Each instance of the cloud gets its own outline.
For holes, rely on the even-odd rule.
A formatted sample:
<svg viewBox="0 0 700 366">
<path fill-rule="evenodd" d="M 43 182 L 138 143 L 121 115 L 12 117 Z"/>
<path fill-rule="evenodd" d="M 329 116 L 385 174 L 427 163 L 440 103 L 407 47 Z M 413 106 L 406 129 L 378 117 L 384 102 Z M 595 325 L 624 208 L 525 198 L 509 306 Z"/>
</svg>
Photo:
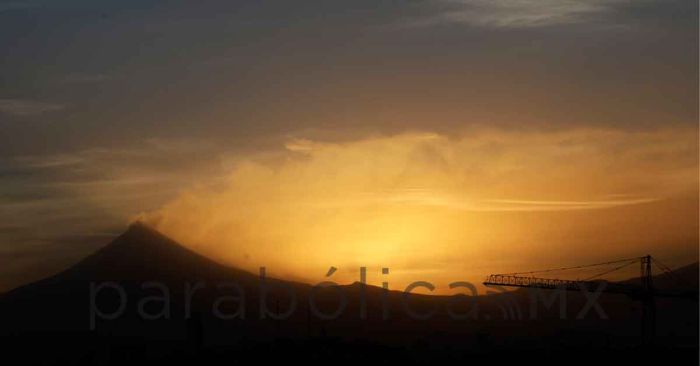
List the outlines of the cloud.
<svg viewBox="0 0 700 366">
<path fill-rule="evenodd" d="M 659 230 L 659 226 L 688 221 L 675 203 L 666 203 L 668 199 L 697 190 L 697 149 L 694 128 L 671 128 L 638 132 L 609 129 L 576 129 L 532 132 L 483 129 L 448 137 L 433 133 L 408 133 L 339 143 L 299 138 L 290 140 L 276 157 L 253 153 L 238 157 L 225 183 L 215 187 L 190 188 L 161 208 L 138 216 L 179 241 L 211 257 L 252 271 L 260 264 L 278 271 L 278 275 L 307 279 L 333 265 L 340 267 L 390 265 L 410 271 L 424 258 L 430 258 L 430 263 L 450 263 L 472 257 L 497 261 L 496 254 L 506 251 L 542 255 L 545 249 L 589 251 L 604 243 L 615 243 L 619 247 L 655 240 L 675 241 L 675 236 L 692 235 L 686 230 Z M 639 231 L 658 230 L 640 239 Z M 659 209 L 669 215 L 657 219 Z"/>
<path fill-rule="evenodd" d="M 696 128 L 672 127 L 656 130 L 574 129 L 543 131 L 476 129 L 449 136 L 436 133 L 408 133 L 357 139 L 341 142 L 319 138 L 291 138 L 276 148 L 232 152 L 233 146 L 196 139 L 147 138 L 138 143 L 113 149 L 96 148 L 45 155 L 24 156 L 0 162 L 0 179 L 5 195 L 0 202 L 0 240 L 13 244 L 0 258 L 8 258 L 31 245 L 41 249 L 69 233 L 111 232 L 135 218 L 143 219 L 191 248 L 220 261 L 252 271 L 259 265 L 269 266 L 271 274 L 312 281 L 332 264 L 339 268 L 338 281 L 355 280 L 348 267 L 392 265 L 398 283 L 413 276 L 449 274 L 469 279 L 466 274 L 442 271 L 442 267 L 462 268 L 460 262 L 472 257 L 498 264 L 497 253 L 506 251 L 542 254 L 541 245 L 585 252 L 590 242 L 613 243 L 618 247 L 657 240 L 671 243 L 668 248 L 677 248 L 689 234 L 695 202 L 688 213 L 682 205 L 667 200 L 697 188 Z M 76 247 L 70 258 L 88 254 L 93 247 Z M 633 248 L 620 255 L 637 254 Z"/>
<path fill-rule="evenodd" d="M 24 117 L 29 116 L 34 116 L 62 110 L 66 107 L 64 104 L 52 103 L 33 100 L 21 99 L 0 99 L 0 112 L 7 114 Z"/>
<path fill-rule="evenodd" d="M 640 197 L 638 198 L 607 200 L 569 201 L 554 201 L 548 200 L 544 201 L 530 200 L 510 200 L 506 199 L 486 200 L 482 202 L 485 206 L 484 211 L 497 211 L 501 210 L 508 211 L 552 211 L 575 210 L 581 210 L 602 209 L 628 205 L 634 205 L 654 202 L 659 200 L 659 198 Z"/>
<path fill-rule="evenodd" d="M 111 79 L 110 75 L 99 73 L 93 74 L 89 73 L 78 72 L 72 73 L 67 75 L 64 79 L 64 83 L 75 84 L 90 84 L 99 83 Z"/>
<path fill-rule="evenodd" d="M 9 11 L 25 9 L 37 7 L 40 5 L 34 2 L 24 1 L 11 1 L 9 2 L 4 2 L 0 3 L 0 13 Z"/>
<path fill-rule="evenodd" d="M 418 26 L 451 23 L 460 23 L 478 27 L 499 28 L 528 28 L 581 23 L 590 21 L 596 17 L 613 11 L 623 1 L 617 0 L 440 0 L 433 2 L 439 10 L 436 14 L 425 18 L 412 21 L 409 25 Z"/>
<path fill-rule="evenodd" d="M 109 225 L 125 224 L 130 216 L 137 212 L 154 209 L 176 196 L 180 190 L 198 183 L 215 181 L 219 170 L 216 150 L 204 141 L 153 138 L 132 145 L 113 149 L 95 148 L 42 155 L 29 155 L 0 160 L 0 183 L 3 187 L 3 195 L 0 199 L 0 222 L 31 228 L 23 234 L 32 236 L 41 231 L 46 237 L 94 229 Z"/>
</svg>

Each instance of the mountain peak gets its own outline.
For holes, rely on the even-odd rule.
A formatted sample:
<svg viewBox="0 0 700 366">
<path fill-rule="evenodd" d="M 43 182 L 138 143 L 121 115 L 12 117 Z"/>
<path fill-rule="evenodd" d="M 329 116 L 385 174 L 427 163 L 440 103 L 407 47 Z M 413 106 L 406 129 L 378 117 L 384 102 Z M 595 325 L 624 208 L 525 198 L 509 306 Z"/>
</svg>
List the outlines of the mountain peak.
<svg viewBox="0 0 700 366">
<path fill-rule="evenodd" d="M 257 276 L 237 268 L 229 267 L 196 253 L 144 223 L 138 221 L 133 223 L 120 235 L 111 242 L 66 270 L 48 278 L 15 289 L 2 296 L 8 298 L 44 292 L 49 293 L 59 292 L 71 288 L 79 290 L 88 289 L 87 284 L 93 282 L 143 283 L 147 281 L 153 281 L 165 284 L 174 289 L 182 288 L 183 284 L 201 281 L 214 283 L 233 280 L 250 284 L 257 280 Z"/>
<path fill-rule="evenodd" d="M 159 232 L 147 224 L 140 220 L 136 220 L 129 224 L 128 228 L 127 229 L 124 233 L 128 233 L 132 232 L 134 233 L 143 232 L 147 232 L 152 234 L 161 235 Z"/>
<path fill-rule="evenodd" d="M 172 246 L 185 249 L 182 245 L 161 233 L 154 228 L 140 221 L 135 221 L 130 224 L 126 230 L 106 247 L 104 249 L 114 246 L 123 246 L 123 245 L 139 247 L 160 246 Z"/>
<path fill-rule="evenodd" d="M 121 280 L 142 279 L 146 278 L 167 280 L 172 279 L 179 279 L 184 275 L 211 275 L 215 276 L 237 270 L 222 265 L 191 250 L 142 222 L 137 221 L 129 225 L 126 231 L 102 248 L 67 270 L 64 275 L 81 278 L 87 277 L 97 280 Z"/>
</svg>

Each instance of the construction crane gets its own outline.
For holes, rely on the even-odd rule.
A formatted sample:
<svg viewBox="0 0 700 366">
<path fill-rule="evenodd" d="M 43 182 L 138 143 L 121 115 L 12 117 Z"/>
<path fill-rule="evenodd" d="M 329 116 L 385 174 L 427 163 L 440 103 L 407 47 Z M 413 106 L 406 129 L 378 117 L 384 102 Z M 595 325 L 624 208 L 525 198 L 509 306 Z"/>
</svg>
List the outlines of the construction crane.
<svg viewBox="0 0 700 366">
<path fill-rule="evenodd" d="M 573 291 L 595 288 L 600 284 L 600 277 L 622 269 L 636 263 L 640 263 L 640 285 L 621 282 L 608 282 L 602 292 L 628 295 L 629 297 L 642 303 L 642 340 L 646 343 L 650 342 L 655 334 L 656 314 L 655 297 L 668 297 L 698 300 L 698 290 L 674 291 L 656 289 L 653 285 L 652 264 L 656 265 L 663 274 L 678 282 L 683 282 L 666 265 L 649 255 L 645 256 L 579 266 L 523 272 L 489 275 L 483 285 L 488 286 L 496 286 L 517 287 Z M 535 274 L 597 267 L 604 265 L 617 265 L 615 267 L 582 280 L 574 280 L 556 279 L 536 277 Z"/>
</svg>

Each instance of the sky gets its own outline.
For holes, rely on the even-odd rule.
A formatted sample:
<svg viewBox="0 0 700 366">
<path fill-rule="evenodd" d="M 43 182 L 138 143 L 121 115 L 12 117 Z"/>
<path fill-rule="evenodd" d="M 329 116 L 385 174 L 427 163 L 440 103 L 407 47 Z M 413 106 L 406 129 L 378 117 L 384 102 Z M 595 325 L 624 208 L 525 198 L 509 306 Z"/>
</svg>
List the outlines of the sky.
<svg viewBox="0 0 700 366">
<path fill-rule="evenodd" d="M 253 271 L 262 264 L 275 276 L 320 282 L 330 266 L 337 266 L 336 282 L 355 281 L 360 266 L 368 267 L 371 282 L 382 267 L 389 267 L 396 287 L 413 280 L 433 280 L 439 288 L 457 279 L 479 282 L 485 274 L 580 264 L 652 254 L 672 266 L 698 261 L 698 5 L 696 0 L 528 0 L 300 1 L 0 0 L 0 287 L 0 292 L 60 271 L 109 242 L 133 220 L 140 219 L 191 248 L 218 261 Z"/>
</svg>

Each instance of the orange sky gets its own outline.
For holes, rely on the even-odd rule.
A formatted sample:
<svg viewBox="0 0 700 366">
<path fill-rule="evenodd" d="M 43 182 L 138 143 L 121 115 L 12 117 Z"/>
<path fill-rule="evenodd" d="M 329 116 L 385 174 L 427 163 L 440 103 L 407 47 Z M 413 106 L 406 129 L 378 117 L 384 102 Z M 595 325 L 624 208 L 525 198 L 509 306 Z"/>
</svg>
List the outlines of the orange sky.
<svg viewBox="0 0 700 366">
<path fill-rule="evenodd" d="M 189 189 L 162 208 L 142 215 L 143 219 L 174 238 L 218 260 L 253 271 L 265 265 L 270 273 L 312 282 L 321 279 L 331 265 L 340 269 L 333 279 L 341 283 L 358 280 L 358 267 L 368 266 L 371 280 L 379 284 L 381 266 L 392 268 L 391 288 L 401 288 L 414 280 L 431 280 L 444 290 L 449 282 L 460 280 L 479 282 L 485 274 L 544 268 L 560 263 L 579 264 L 650 254 L 669 259 L 675 264 L 692 262 L 697 254 L 697 147 L 693 129 L 671 128 L 640 132 L 625 132 L 601 129 L 574 129 L 546 132 L 512 132 L 494 129 L 474 130 L 452 138 L 433 133 L 411 133 L 339 143 L 328 143 L 299 138 L 288 140 L 285 152 L 242 155 L 231 161 L 231 172 L 224 184 Z"/>
</svg>

